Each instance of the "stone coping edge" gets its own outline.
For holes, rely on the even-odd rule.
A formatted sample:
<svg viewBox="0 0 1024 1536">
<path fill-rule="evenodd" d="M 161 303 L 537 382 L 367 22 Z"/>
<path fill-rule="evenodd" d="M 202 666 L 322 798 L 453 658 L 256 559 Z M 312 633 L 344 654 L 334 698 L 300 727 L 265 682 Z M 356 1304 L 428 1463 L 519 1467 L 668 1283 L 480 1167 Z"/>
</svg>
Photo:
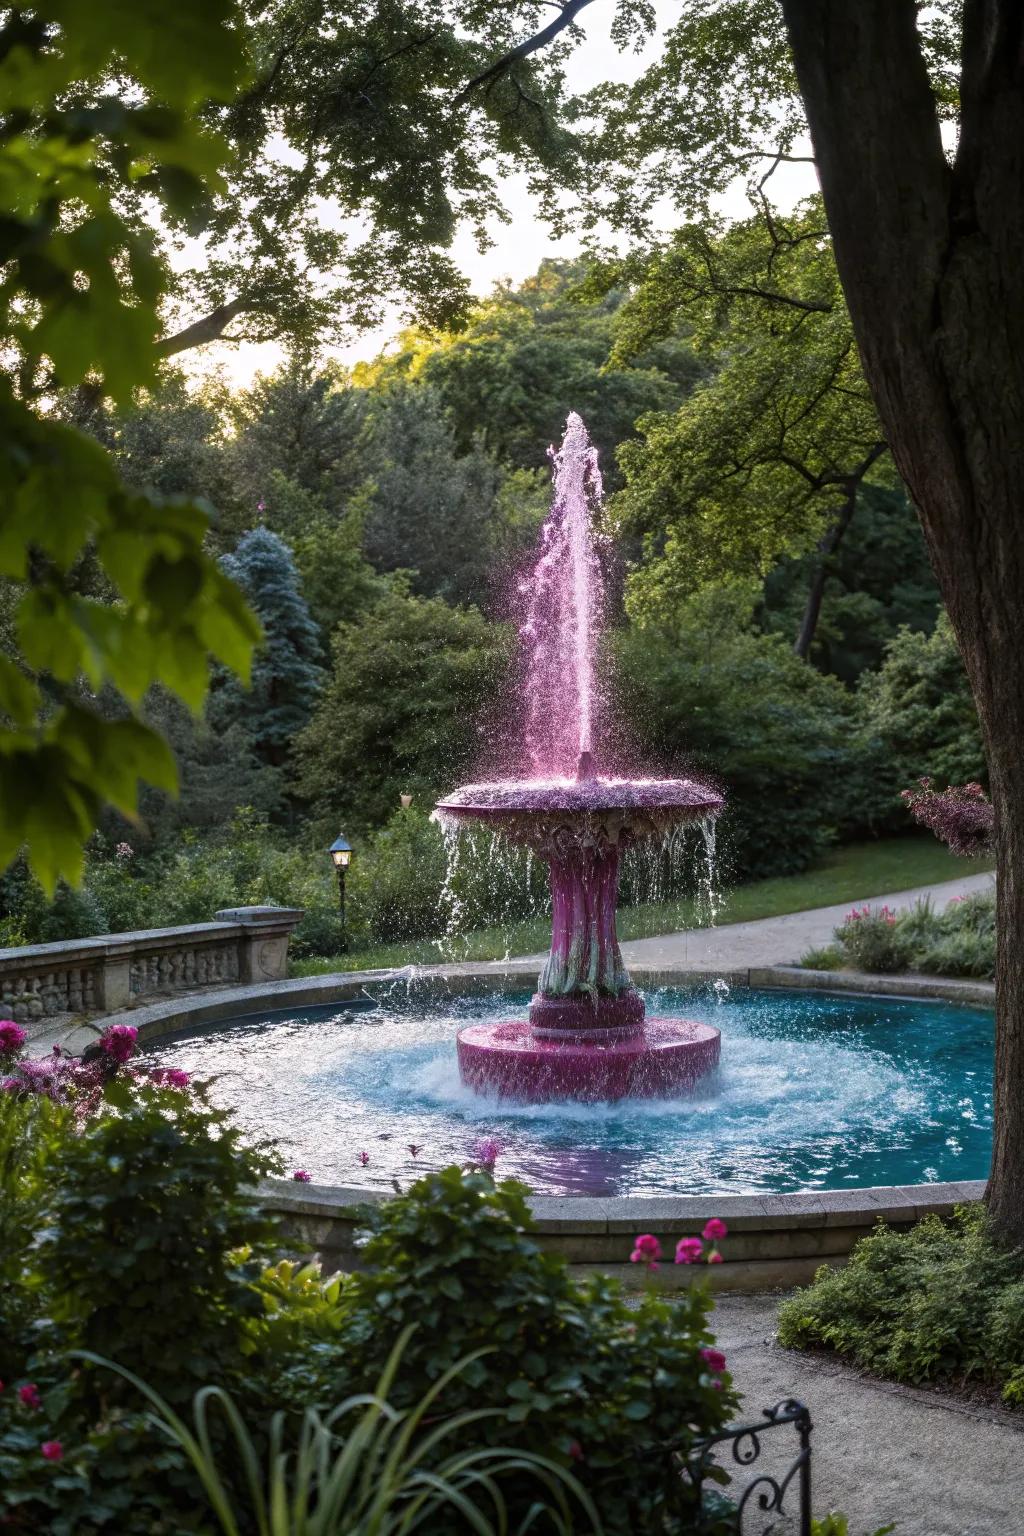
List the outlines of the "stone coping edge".
<svg viewBox="0 0 1024 1536">
<path fill-rule="evenodd" d="M 534 1196 L 528 1200 L 540 1233 L 633 1236 L 646 1227 L 664 1235 L 699 1233 L 706 1221 L 714 1215 L 726 1221 L 731 1233 L 785 1231 L 831 1227 L 871 1229 L 879 1220 L 909 1224 L 929 1214 L 950 1216 L 958 1205 L 977 1203 L 984 1197 L 985 1181 L 959 1182 L 784 1194 L 633 1197 Z M 352 1220 L 360 1205 L 380 1203 L 393 1197 L 388 1190 L 338 1186 L 297 1184 L 289 1180 L 269 1179 L 260 1184 L 261 1204 L 280 1215 Z"/>
<path fill-rule="evenodd" d="M 513 961 L 421 968 L 407 974 L 390 969 L 334 973 L 227 987 L 141 1003 L 108 1017 L 110 1022 L 132 1022 L 144 1040 L 233 1017 L 287 1008 L 376 999 L 367 984 L 386 983 L 396 987 L 441 984 L 460 996 L 486 990 L 517 991 L 539 972 L 536 962 Z M 645 988 L 699 986 L 720 979 L 735 987 L 808 989 L 910 998 L 937 998 L 964 1003 L 994 1004 L 995 989 L 991 983 L 913 976 L 879 976 L 866 973 L 814 971 L 782 966 L 736 970 L 690 970 L 632 966 L 631 975 Z"/>
</svg>

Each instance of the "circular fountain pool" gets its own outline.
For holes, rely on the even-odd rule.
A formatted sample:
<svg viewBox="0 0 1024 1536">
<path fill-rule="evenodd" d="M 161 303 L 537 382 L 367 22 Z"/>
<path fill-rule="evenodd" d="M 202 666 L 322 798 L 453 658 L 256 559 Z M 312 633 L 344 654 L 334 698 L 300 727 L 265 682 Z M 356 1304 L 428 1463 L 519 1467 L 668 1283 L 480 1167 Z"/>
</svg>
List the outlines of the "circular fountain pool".
<svg viewBox="0 0 1024 1536">
<path fill-rule="evenodd" d="M 513 1106 L 479 1095 L 461 1083 L 453 1046 L 457 1031 L 470 1023 L 513 1017 L 529 1003 L 529 993 L 428 1000 L 403 985 L 373 984 L 374 1000 L 252 1015 L 154 1044 L 153 1058 L 215 1080 L 214 1098 L 233 1108 L 248 1131 L 277 1137 L 290 1170 L 304 1167 L 318 1183 L 389 1188 L 394 1177 L 406 1183 L 420 1171 L 470 1159 L 482 1137 L 499 1143 L 498 1175 L 523 1179 L 537 1194 L 616 1196 L 786 1192 L 985 1178 L 991 1151 L 992 1013 L 941 1001 L 737 988 L 732 994 L 663 988 L 646 994 L 650 1019 L 680 1014 L 715 1025 L 723 1034 L 722 1066 L 689 1097 L 602 1105 L 573 1103 Z"/>
</svg>

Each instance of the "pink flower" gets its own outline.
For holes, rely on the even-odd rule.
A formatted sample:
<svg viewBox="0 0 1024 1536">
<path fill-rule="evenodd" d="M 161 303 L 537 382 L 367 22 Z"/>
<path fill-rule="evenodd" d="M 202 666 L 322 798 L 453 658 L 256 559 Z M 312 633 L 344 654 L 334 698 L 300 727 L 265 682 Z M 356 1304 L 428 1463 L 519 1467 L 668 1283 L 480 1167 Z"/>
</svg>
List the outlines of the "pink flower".
<svg viewBox="0 0 1024 1536">
<path fill-rule="evenodd" d="M 312 1178 L 309 1172 L 300 1169 L 295 1171 L 292 1176 L 294 1181 L 304 1183 L 308 1183 L 312 1182 Z"/>
<path fill-rule="evenodd" d="M 723 1262 L 722 1254 L 715 1250 L 708 1255 L 707 1263 L 712 1264 L 719 1264 Z"/>
<path fill-rule="evenodd" d="M 115 855 L 118 860 L 123 861 L 130 860 L 134 855 L 134 851 L 131 845 L 125 841 L 117 843 L 115 850 Z"/>
<path fill-rule="evenodd" d="M 158 1068 L 150 1072 L 150 1079 L 154 1084 L 182 1090 L 188 1087 L 191 1081 L 190 1074 L 180 1069 L 168 1068 Z"/>
<path fill-rule="evenodd" d="M 60 1461 L 63 1457 L 64 1453 L 61 1441 L 51 1440 L 42 1443 L 40 1448 L 42 1456 L 49 1461 Z"/>
<path fill-rule="evenodd" d="M 662 1257 L 661 1245 L 657 1237 L 652 1234 L 644 1234 L 636 1237 L 634 1248 L 630 1255 L 630 1261 L 634 1263 L 643 1263 L 650 1271 L 659 1267 L 657 1261 Z"/>
<path fill-rule="evenodd" d="M 41 1400 L 37 1386 L 32 1382 L 19 1388 L 18 1395 L 21 1403 L 33 1411 L 41 1407 Z"/>
<path fill-rule="evenodd" d="M 703 1251 L 703 1244 L 698 1237 L 685 1237 L 677 1243 L 675 1260 L 676 1264 L 691 1264 L 698 1261 Z"/>
<path fill-rule="evenodd" d="M 109 1056 L 119 1063 L 125 1063 L 134 1053 L 138 1037 L 138 1029 L 131 1025 L 118 1024 L 109 1026 L 100 1035 L 99 1042 L 100 1048 Z"/>
<path fill-rule="evenodd" d="M 359 1154 L 359 1161 L 362 1166 L 367 1166 L 370 1161 L 370 1156 L 368 1152 L 362 1149 Z"/>
<path fill-rule="evenodd" d="M 713 1347 L 702 1347 L 699 1352 L 709 1369 L 714 1372 L 724 1371 L 726 1367 L 726 1357 L 721 1351 Z"/>
<path fill-rule="evenodd" d="M 710 1218 L 703 1229 L 703 1236 L 706 1241 L 718 1241 L 724 1239 L 729 1232 L 726 1223 L 718 1218 Z"/>
<path fill-rule="evenodd" d="M 0 1020 L 0 1054 L 10 1053 L 19 1049 L 23 1046 L 27 1038 L 27 1031 L 13 1020 Z"/>
</svg>

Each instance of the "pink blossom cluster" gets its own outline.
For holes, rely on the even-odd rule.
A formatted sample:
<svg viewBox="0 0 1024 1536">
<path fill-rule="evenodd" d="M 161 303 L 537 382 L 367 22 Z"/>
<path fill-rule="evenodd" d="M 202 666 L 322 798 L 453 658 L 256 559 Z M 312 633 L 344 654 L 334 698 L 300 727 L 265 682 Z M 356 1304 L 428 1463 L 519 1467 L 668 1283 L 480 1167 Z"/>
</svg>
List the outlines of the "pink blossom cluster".
<svg viewBox="0 0 1024 1536">
<path fill-rule="evenodd" d="M 726 1237 L 728 1231 L 726 1223 L 715 1216 L 709 1219 L 703 1228 L 702 1239 L 695 1236 L 681 1238 L 676 1246 L 674 1263 L 679 1264 L 693 1264 L 704 1258 L 704 1243 L 710 1245 L 704 1262 L 715 1264 L 723 1262 L 722 1256 L 717 1247 L 717 1243 Z M 630 1261 L 634 1263 L 642 1263 L 648 1271 L 656 1270 L 663 1255 L 660 1242 L 654 1234 L 642 1234 L 635 1239 Z"/>
<path fill-rule="evenodd" d="M 54 1102 L 71 1106 L 79 1119 L 84 1119 L 96 1111 L 102 1101 L 104 1083 L 114 1074 L 119 1074 L 134 1082 L 183 1091 L 189 1087 L 191 1075 L 179 1069 L 171 1068 L 138 1069 L 127 1065 L 137 1049 L 138 1029 L 130 1025 L 111 1025 L 102 1031 L 96 1044 L 81 1057 L 72 1054 L 59 1045 L 54 1045 L 48 1057 L 32 1058 L 17 1055 L 26 1042 L 26 1031 L 14 1021 L 0 1019 L 0 1065 L 6 1069 L 0 1080 L 0 1092 L 23 1096 L 31 1094 L 43 1095 Z"/>
<path fill-rule="evenodd" d="M 17 1390 L 17 1399 L 20 1406 L 30 1414 L 35 1414 L 42 1409 L 42 1400 L 36 1383 L 27 1382 L 21 1385 Z M 39 1447 L 40 1453 L 45 1460 L 55 1462 L 62 1460 L 64 1455 L 63 1443 L 58 1440 L 44 1440 Z M 0 1380 L 0 1394 L 5 1390 L 5 1383 Z"/>
<path fill-rule="evenodd" d="M 853 907 L 843 920 L 847 924 L 851 924 L 871 917 L 871 912 L 870 905 L 866 904 L 860 907 Z"/>
<path fill-rule="evenodd" d="M 994 832 L 994 809 L 982 786 L 974 782 L 937 791 L 929 777 L 920 779 L 918 787 L 902 791 L 902 798 L 914 819 L 931 831 L 955 853 L 961 856 L 974 856 L 991 852 Z"/>
</svg>

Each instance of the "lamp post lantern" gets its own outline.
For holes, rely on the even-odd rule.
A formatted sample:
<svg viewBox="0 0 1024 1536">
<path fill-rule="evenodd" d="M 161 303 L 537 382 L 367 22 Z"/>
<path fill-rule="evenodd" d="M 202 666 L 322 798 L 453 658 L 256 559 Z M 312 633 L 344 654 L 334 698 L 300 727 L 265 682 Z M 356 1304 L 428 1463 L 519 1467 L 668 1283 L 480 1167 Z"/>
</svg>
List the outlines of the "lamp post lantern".
<svg viewBox="0 0 1024 1536">
<path fill-rule="evenodd" d="M 351 846 L 342 834 L 339 834 L 330 847 L 329 852 L 338 874 L 339 903 L 341 932 L 341 953 L 347 951 L 347 939 L 345 921 L 345 873 L 352 856 Z"/>
</svg>

